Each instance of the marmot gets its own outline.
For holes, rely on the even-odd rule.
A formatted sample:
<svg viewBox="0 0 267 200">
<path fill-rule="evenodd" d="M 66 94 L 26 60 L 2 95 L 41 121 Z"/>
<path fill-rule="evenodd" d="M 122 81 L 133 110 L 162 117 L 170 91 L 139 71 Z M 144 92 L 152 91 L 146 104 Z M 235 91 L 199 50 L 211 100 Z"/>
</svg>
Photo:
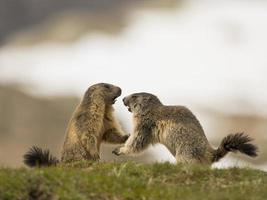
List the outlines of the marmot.
<svg viewBox="0 0 267 200">
<path fill-rule="evenodd" d="M 151 144 L 161 143 L 167 147 L 168 149 L 176 159 L 178 163 L 198 163 L 211 165 L 214 162 L 218 161 L 229 152 L 234 152 L 238 151 L 252 157 L 257 156 L 257 147 L 249 142 L 253 140 L 242 133 L 230 134 L 223 139 L 218 149 L 213 149 L 210 145 L 205 135 L 202 127 L 198 120 L 190 110 L 183 106 L 164 106 L 155 95 L 147 93 L 135 93 L 124 98 L 123 101 L 128 110 L 133 113 L 134 127 L 134 131 L 130 136 L 123 147 L 116 148 L 113 153 L 117 155 L 139 153 Z"/>
<path fill-rule="evenodd" d="M 115 102 L 117 97 L 121 96 L 121 90 L 119 87 L 105 83 L 100 83 L 91 86 L 86 92 L 81 102 L 75 110 L 66 130 L 66 135 L 61 154 L 61 162 L 65 163 L 82 160 L 99 160 L 99 153 L 101 142 L 107 142 L 117 144 L 124 143 L 129 136 L 123 132 L 119 124 L 113 115 L 113 108 L 112 106 Z M 50 154 L 48 150 L 43 150 L 35 146 L 34 145 L 24 156 L 24 163 L 30 167 L 39 166 L 46 166 L 55 165 L 60 161 Z"/>
</svg>

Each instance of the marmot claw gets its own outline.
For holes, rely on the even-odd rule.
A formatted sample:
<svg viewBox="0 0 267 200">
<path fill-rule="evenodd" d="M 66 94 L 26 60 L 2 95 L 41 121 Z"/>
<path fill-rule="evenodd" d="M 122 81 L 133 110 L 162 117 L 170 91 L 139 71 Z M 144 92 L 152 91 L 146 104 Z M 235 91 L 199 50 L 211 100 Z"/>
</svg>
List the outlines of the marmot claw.
<svg viewBox="0 0 267 200">
<path fill-rule="evenodd" d="M 120 148 L 117 148 L 113 150 L 112 153 L 116 155 L 116 156 L 120 156 L 121 155 L 120 150 Z"/>
</svg>

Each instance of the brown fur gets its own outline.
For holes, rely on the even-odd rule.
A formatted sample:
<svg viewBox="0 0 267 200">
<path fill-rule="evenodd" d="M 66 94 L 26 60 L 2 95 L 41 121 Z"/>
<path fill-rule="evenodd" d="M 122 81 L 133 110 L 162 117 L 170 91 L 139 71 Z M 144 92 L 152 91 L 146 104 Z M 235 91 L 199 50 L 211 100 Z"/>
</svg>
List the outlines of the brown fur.
<svg viewBox="0 0 267 200">
<path fill-rule="evenodd" d="M 113 115 L 113 109 L 112 105 L 114 104 L 117 97 L 121 95 L 121 89 L 118 87 L 110 84 L 100 83 L 92 86 L 87 90 L 81 102 L 75 110 L 66 130 L 66 135 L 61 156 L 61 162 L 65 163 L 84 160 L 97 160 L 100 158 L 99 153 L 101 142 L 118 143 L 124 143 L 129 136 L 124 134 L 119 124 Z M 45 166 L 56 166 L 60 161 L 51 154 L 49 150 L 44 150 L 34 145 L 29 151 L 24 154 L 24 162 L 28 167 Z"/>
<path fill-rule="evenodd" d="M 66 132 L 66 136 L 62 151 L 61 162 L 69 162 L 83 160 L 97 160 L 100 158 L 99 155 L 100 146 L 102 142 L 117 143 L 123 143 L 127 140 L 128 136 L 123 133 L 119 124 L 113 115 L 113 109 L 112 105 L 117 97 L 121 95 L 121 89 L 113 85 L 102 83 L 91 86 L 89 89 L 88 89 L 83 98 L 81 102 L 77 107 L 70 121 Z"/>
<path fill-rule="evenodd" d="M 183 106 L 164 106 L 156 96 L 148 93 L 135 93 L 123 99 L 124 103 L 130 112 L 133 112 L 134 126 L 134 130 L 133 132 L 123 147 L 115 149 L 113 153 L 117 155 L 126 154 L 131 154 L 141 152 L 151 144 L 161 143 L 166 146 L 176 159 L 178 163 L 195 163 L 210 164 L 217 161 L 226 155 L 230 151 L 235 151 L 237 150 L 250 156 L 256 156 L 257 147 L 249 143 L 252 140 L 247 136 L 240 134 L 230 135 L 225 138 L 218 149 L 213 149 L 210 145 L 204 133 L 204 130 L 195 116 L 190 110 Z"/>
</svg>

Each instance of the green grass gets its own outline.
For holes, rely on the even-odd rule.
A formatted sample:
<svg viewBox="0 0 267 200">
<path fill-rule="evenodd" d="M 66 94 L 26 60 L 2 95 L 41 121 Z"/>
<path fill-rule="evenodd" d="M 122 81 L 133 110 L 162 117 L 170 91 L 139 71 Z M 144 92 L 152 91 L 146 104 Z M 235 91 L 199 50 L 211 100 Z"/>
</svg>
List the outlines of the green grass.
<svg viewBox="0 0 267 200">
<path fill-rule="evenodd" d="M 173 165 L 167 163 L 159 164 L 138 164 L 131 162 L 125 163 L 79 163 L 68 166 L 62 166 L 51 168 L 29 169 L 24 168 L 18 169 L 0 168 L 0 200 L 17 200 L 35 199 L 39 200 L 60 199 L 95 199 L 128 200 L 149 199 L 153 200 L 182 199 L 198 199 L 213 200 L 238 199 L 242 200 L 246 199 L 261 200 L 267 200 L 267 173 L 258 170 L 233 168 L 229 169 L 212 169 L 202 166 Z"/>
</svg>

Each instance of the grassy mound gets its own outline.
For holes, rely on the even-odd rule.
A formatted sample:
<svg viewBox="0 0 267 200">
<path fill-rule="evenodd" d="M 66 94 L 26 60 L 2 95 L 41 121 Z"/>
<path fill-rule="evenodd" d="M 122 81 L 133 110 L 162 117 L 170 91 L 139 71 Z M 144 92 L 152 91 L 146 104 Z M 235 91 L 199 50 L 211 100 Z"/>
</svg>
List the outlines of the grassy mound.
<svg viewBox="0 0 267 200">
<path fill-rule="evenodd" d="M 125 163 L 78 163 L 68 166 L 61 166 L 52 168 L 28 169 L 24 168 L 18 169 L 14 169 L 4 168 L 0 169 L 0 200 L 21 200 L 32 199 L 36 200 L 63 199 L 90 199 L 135 200 L 152 199 L 150 200 L 185 199 L 218 199 L 238 199 L 242 200 L 247 199 L 251 199 L 255 200 L 262 199 L 267 200 L 267 173 L 258 170 L 233 168 L 229 169 L 212 169 L 202 166 L 173 165 L 168 163 L 158 164 L 138 164 L 131 162 Z"/>
</svg>

